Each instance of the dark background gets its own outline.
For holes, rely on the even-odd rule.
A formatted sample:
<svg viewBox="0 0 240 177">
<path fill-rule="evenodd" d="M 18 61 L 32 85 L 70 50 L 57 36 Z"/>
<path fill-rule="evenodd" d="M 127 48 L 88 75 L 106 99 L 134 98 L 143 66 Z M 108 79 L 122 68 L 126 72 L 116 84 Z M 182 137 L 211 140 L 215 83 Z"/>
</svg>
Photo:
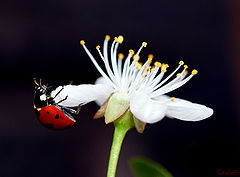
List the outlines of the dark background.
<svg viewBox="0 0 240 177">
<path fill-rule="evenodd" d="M 82 107 L 82 112 L 75 118 L 78 120 L 74 127 L 64 131 L 51 131 L 42 126 L 37 120 L 32 107 L 33 93 L 32 77 L 42 78 L 44 82 L 54 86 L 68 84 L 71 79 L 75 84 L 94 83 L 99 74 L 79 44 L 80 39 L 84 39 L 88 47 L 99 62 L 100 58 L 95 50 L 95 46 L 102 43 L 107 33 L 113 37 L 121 34 L 126 38 L 118 50 L 126 54 L 130 48 L 137 50 L 143 41 L 148 42 L 148 46 L 143 51 L 141 56 L 146 58 L 149 53 L 153 53 L 156 60 L 170 64 L 169 72 L 173 70 L 182 58 L 190 69 L 198 68 L 199 74 L 187 84 L 168 95 L 178 97 L 204 104 L 214 109 L 214 115 L 208 119 L 198 122 L 187 122 L 166 118 L 156 124 L 148 125 L 144 133 L 139 135 L 134 129 L 129 132 L 123 144 L 117 172 L 118 177 L 133 177 L 128 167 L 128 161 L 132 156 L 140 155 L 148 157 L 162 164 L 176 177 L 209 177 L 217 176 L 217 170 L 240 170 L 239 149 L 240 122 L 237 112 L 238 108 L 238 59 L 236 55 L 238 48 L 235 35 L 238 36 L 235 26 L 239 20 L 236 12 L 240 10 L 234 1 L 212 0 L 189 0 L 129 1 L 125 0 L 121 1 L 44 0 L 40 1 L 22 0 L 1 0 L 0 7 L 0 110 L 0 177 L 101 177 L 106 176 L 107 166 L 113 131 L 113 125 L 105 125 L 104 120 L 93 120 L 92 118 L 98 107 L 94 102 Z"/>
</svg>

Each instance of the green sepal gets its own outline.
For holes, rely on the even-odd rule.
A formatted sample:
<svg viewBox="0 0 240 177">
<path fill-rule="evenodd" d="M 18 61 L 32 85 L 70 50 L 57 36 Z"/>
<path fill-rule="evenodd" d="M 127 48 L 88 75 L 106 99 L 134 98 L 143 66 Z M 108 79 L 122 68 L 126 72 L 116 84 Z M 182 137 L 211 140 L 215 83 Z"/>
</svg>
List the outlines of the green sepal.
<svg viewBox="0 0 240 177">
<path fill-rule="evenodd" d="M 142 120 L 137 119 L 134 115 L 133 118 L 136 130 L 140 133 L 143 133 L 144 129 L 145 129 L 146 123 L 141 121 Z"/>
<path fill-rule="evenodd" d="M 108 103 L 109 102 L 105 102 L 98 110 L 95 114 L 93 118 L 96 119 L 98 119 L 104 116 Z"/>
<path fill-rule="evenodd" d="M 107 107 L 105 113 L 105 123 L 107 124 L 113 122 L 118 119 L 127 111 L 129 107 L 129 103 L 130 97 L 128 94 L 120 92 L 115 92 L 110 98 L 108 102 Z"/>
<path fill-rule="evenodd" d="M 108 97 L 108 98 L 98 110 L 95 114 L 93 118 L 96 119 L 98 119 L 104 116 L 108 103 L 109 100 L 113 93 Z"/>
</svg>

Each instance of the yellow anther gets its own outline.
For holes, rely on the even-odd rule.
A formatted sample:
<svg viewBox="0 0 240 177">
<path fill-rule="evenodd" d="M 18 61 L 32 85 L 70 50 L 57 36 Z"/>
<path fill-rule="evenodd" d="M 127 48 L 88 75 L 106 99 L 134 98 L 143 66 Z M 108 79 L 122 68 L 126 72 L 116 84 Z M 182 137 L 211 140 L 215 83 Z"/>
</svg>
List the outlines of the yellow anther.
<svg viewBox="0 0 240 177">
<path fill-rule="evenodd" d="M 97 44 L 96 49 L 99 50 L 100 48 L 99 44 L 98 46 Z"/>
<path fill-rule="evenodd" d="M 181 65 L 185 64 L 184 63 L 182 60 L 178 63 Z"/>
<path fill-rule="evenodd" d="M 168 68 L 170 66 L 167 64 L 165 64 L 165 67 Z"/>
<path fill-rule="evenodd" d="M 129 53 L 133 53 L 134 55 L 134 51 L 131 49 L 130 48 Z"/>
<path fill-rule="evenodd" d="M 140 57 L 138 54 L 138 56 L 134 55 L 133 58 L 138 61 L 139 61 Z"/>
<path fill-rule="evenodd" d="M 185 69 L 184 74 L 187 75 L 188 73 L 187 69 L 186 71 Z"/>
<path fill-rule="evenodd" d="M 148 45 L 146 44 L 148 43 L 144 42 L 141 44 L 145 47 Z"/>
<path fill-rule="evenodd" d="M 193 70 L 192 71 L 192 75 L 195 75 L 199 72 L 195 69 Z"/>
<path fill-rule="evenodd" d="M 84 45 L 85 43 L 84 39 L 83 41 L 82 39 L 80 42 L 81 45 Z"/>
<path fill-rule="evenodd" d="M 166 68 L 165 64 L 162 64 L 161 68 L 161 72 L 166 72 Z"/>
<path fill-rule="evenodd" d="M 171 97 L 171 101 L 174 101 L 175 99 L 175 97 Z"/>
<path fill-rule="evenodd" d="M 144 71 L 147 75 L 148 71 L 147 68 L 146 70 L 145 68 Z"/>
<path fill-rule="evenodd" d="M 150 69 L 152 67 L 150 66 L 145 65 L 144 68 L 146 69 Z"/>
<path fill-rule="evenodd" d="M 131 54 L 131 58 L 134 54 L 134 50 L 130 49 L 129 52 Z"/>
<path fill-rule="evenodd" d="M 108 34 L 107 36 L 106 34 L 105 39 L 110 40 L 110 36 Z"/>
<path fill-rule="evenodd" d="M 122 41 L 123 43 L 124 37 L 120 35 L 118 38 L 118 41 L 121 45 Z"/>
<path fill-rule="evenodd" d="M 159 62 L 155 62 L 154 65 L 160 67 L 161 67 L 161 63 Z"/>
<path fill-rule="evenodd" d="M 184 65 L 184 68 L 187 69 L 189 67 L 186 65 Z"/>
<path fill-rule="evenodd" d="M 119 58 L 123 60 L 124 58 L 124 54 L 120 53 L 118 54 L 118 58 Z"/>
<path fill-rule="evenodd" d="M 139 71 L 141 69 L 142 65 L 138 63 L 136 63 L 136 65 Z"/>
<path fill-rule="evenodd" d="M 152 62 L 152 58 L 148 58 L 148 61 L 147 61 L 150 65 Z"/>
<path fill-rule="evenodd" d="M 138 62 L 141 66 L 142 68 L 143 63 L 142 62 Z"/>
<path fill-rule="evenodd" d="M 115 42 L 118 42 L 118 38 L 116 37 L 114 37 Z"/>
<path fill-rule="evenodd" d="M 148 58 L 152 58 L 153 59 L 154 58 L 153 54 L 149 54 L 148 57 Z"/>
<path fill-rule="evenodd" d="M 155 66 L 152 66 L 151 69 L 151 73 L 155 68 Z"/>
<path fill-rule="evenodd" d="M 176 76 L 178 76 L 176 77 L 180 76 L 181 73 L 178 73 Z"/>
</svg>

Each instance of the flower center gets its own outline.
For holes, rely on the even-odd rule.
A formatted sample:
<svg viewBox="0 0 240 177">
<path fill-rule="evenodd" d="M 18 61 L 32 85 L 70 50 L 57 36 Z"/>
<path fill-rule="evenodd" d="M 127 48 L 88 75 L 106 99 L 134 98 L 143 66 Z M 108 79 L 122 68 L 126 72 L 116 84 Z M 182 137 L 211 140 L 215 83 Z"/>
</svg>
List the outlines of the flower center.
<svg viewBox="0 0 240 177">
<path fill-rule="evenodd" d="M 119 104 L 124 104 L 129 103 L 130 99 L 130 94 L 124 91 L 120 90 L 116 91 L 112 96 L 113 97 L 117 100 L 118 103 L 119 101 Z"/>
</svg>

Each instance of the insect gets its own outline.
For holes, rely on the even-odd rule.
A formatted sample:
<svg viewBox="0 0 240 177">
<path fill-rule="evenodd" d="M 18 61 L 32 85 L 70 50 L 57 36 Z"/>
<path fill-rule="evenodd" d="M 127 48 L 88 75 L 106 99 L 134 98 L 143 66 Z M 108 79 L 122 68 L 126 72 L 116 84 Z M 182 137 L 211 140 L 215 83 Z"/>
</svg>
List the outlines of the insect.
<svg viewBox="0 0 240 177">
<path fill-rule="evenodd" d="M 59 103 L 60 103 L 67 99 L 67 96 L 63 99 L 59 101 L 56 103 L 54 100 L 59 93 L 64 89 L 64 87 L 53 97 L 50 96 L 52 88 L 53 87 L 51 87 L 47 85 L 42 85 L 41 80 L 40 78 L 39 83 L 38 83 L 35 78 L 33 80 L 35 84 L 34 102 L 33 107 L 34 105 L 34 109 L 39 121 L 46 127 L 50 129 L 57 130 L 62 130 L 72 126 L 76 121 L 72 116 L 71 114 L 78 114 L 80 110 L 80 106 L 78 106 L 77 110 L 68 107 L 60 106 Z"/>
</svg>

